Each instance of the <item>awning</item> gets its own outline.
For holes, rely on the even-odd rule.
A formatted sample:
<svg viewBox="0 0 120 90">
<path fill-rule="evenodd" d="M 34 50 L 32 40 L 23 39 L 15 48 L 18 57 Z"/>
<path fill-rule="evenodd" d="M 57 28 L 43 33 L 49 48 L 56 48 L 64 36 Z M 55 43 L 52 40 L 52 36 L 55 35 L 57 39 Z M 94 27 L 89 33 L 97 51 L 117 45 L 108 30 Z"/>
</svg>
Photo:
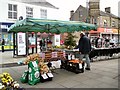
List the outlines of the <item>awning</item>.
<svg viewBox="0 0 120 90">
<path fill-rule="evenodd" d="M 112 29 L 112 30 L 114 34 L 118 34 L 118 29 Z"/>
<path fill-rule="evenodd" d="M 106 28 L 97 28 L 97 31 L 100 32 L 104 32 L 104 29 Z"/>
<path fill-rule="evenodd" d="M 88 33 L 92 34 L 96 34 L 101 32 L 97 31 L 92 30 Z"/>
<path fill-rule="evenodd" d="M 91 30 L 96 30 L 97 28 L 97 26 L 93 24 L 90 24 L 78 21 L 63 21 L 57 20 L 41 19 L 31 18 L 27 18 L 23 20 L 21 20 L 19 21 L 14 24 L 9 28 L 9 32 L 16 32 L 14 33 L 21 32 L 39 32 L 44 33 L 42 32 L 51 33 L 59 33 L 72 32 L 77 31 L 88 30 L 86 31 Z"/>
<path fill-rule="evenodd" d="M 88 32 L 91 34 L 96 34 L 100 33 L 107 34 L 118 34 L 118 29 L 106 28 L 97 28 L 97 31 L 92 30 Z"/>
</svg>

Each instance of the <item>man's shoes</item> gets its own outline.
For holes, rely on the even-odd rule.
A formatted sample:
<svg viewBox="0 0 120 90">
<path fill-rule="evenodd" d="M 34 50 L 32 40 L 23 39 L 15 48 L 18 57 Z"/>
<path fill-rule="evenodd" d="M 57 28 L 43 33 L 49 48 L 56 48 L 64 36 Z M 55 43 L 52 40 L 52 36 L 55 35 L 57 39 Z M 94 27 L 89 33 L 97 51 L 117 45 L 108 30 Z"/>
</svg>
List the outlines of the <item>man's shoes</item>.
<svg viewBox="0 0 120 90">
<path fill-rule="evenodd" d="M 85 68 L 86 70 L 90 70 L 90 68 Z"/>
</svg>

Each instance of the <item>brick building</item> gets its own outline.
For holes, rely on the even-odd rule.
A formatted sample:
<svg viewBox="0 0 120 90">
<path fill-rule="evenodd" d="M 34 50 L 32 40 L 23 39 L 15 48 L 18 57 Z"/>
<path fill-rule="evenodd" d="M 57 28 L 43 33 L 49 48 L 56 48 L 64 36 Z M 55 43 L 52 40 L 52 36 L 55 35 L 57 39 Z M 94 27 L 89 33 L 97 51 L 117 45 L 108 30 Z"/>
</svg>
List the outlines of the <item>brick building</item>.
<svg viewBox="0 0 120 90">
<path fill-rule="evenodd" d="M 98 25 L 98 27 L 97 31 L 93 31 L 92 29 L 89 33 L 89 35 L 92 39 L 92 37 L 98 37 L 96 36 L 104 37 L 102 36 L 106 37 L 106 36 L 110 38 L 111 38 L 115 37 L 118 42 L 119 33 L 118 35 L 118 32 L 119 28 L 118 27 L 118 21 L 120 18 L 117 16 L 111 13 L 110 7 L 106 7 L 105 10 L 105 12 L 104 12 L 100 10 L 99 11 L 99 15 L 98 13 L 97 17 L 91 16 L 89 14 L 89 9 L 86 9 L 88 8 L 82 6 L 81 4 L 77 9 L 76 11 L 70 11 L 70 21 L 81 21 L 83 22 L 90 23 Z M 79 38 L 79 33 L 75 33 L 77 35 L 78 35 Z M 78 39 L 77 40 L 78 42 Z"/>
</svg>

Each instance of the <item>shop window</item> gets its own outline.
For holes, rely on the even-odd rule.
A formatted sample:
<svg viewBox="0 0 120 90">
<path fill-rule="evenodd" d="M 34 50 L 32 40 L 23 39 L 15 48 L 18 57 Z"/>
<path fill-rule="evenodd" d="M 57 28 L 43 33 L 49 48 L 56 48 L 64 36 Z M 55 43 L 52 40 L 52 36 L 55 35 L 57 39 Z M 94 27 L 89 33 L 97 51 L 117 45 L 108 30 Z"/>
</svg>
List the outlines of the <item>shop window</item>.
<svg viewBox="0 0 120 90">
<path fill-rule="evenodd" d="M 40 9 L 41 17 L 41 18 L 46 19 L 47 19 L 47 10 L 45 9 Z"/>
<path fill-rule="evenodd" d="M 33 17 L 33 8 L 29 7 L 26 7 L 26 17 Z"/>
<path fill-rule="evenodd" d="M 8 4 L 8 18 L 11 19 L 17 19 L 17 5 L 12 4 Z"/>
</svg>

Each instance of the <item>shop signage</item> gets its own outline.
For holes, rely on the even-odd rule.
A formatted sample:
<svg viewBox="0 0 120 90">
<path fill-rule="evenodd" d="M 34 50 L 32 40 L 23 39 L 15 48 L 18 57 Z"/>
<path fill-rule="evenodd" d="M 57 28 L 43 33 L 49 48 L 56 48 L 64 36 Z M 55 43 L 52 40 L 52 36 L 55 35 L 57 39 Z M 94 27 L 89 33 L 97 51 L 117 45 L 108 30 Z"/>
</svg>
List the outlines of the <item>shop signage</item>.
<svg viewBox="0 0 120 90">
<path fill-rule="evenodd" d="M 18 51 L 17 49 L 18 55 L 26 55 L 26 42 L 25 33 L 17 33 L 17 39 Z"/>
<path fill-rule="evenodd" d="M 105 27 L 104 32 L 109 33 L 113 33 L 112 29 L 106 29 Z"/>
<path fill-rule="evenodd" d="M 1 29 L 8 29 L 8 25 L 1 25 Z"/>
<path fill-rule="evenodd" d="M 0 29 L 3 31 L 7 32 L 8 28 L 14 23 L 12 23 L 0 22 Z"/>
</svg>

